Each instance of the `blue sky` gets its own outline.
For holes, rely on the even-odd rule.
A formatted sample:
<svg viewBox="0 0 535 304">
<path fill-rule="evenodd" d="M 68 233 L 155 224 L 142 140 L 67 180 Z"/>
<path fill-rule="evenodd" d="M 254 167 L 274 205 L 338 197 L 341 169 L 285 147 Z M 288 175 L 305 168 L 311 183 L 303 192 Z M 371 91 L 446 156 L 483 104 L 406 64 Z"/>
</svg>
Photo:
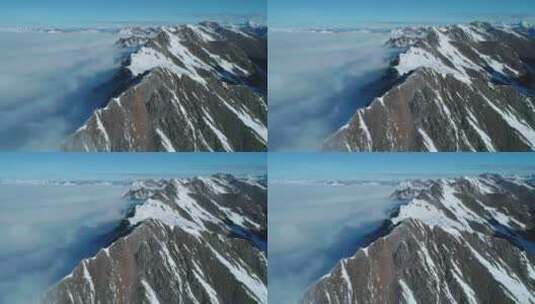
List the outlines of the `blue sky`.
<svg viewBox="0 0 535 304">
<path fill-rule="evenodd" d="M 269 180 L 285 180 L 308 179 L 316 180 L 331 179 L 395 180 L 419 177 L 425 178 L 468 175 L 476 175 L 484 173 L 514 174 L 525 175 L 535 173 L 535 154 L 531 153 L 354 153 L 270 153 L 268 160 Z"/>
<path fill-rule="evenodd" d="M 135 0 L 94 0 L 90 1 L 74 0 L 49 0 L 45 1 L 37 0 L 1 0 L 0 5 L 0 25 L 42 25 L 67 26 L 92 25 L 106 23 L 131 22 L 166 23 L 181 22 L 195 22 L 201 20 L 210 20 L 234 22 L 245 16 L 252 16 L 263 15 L 265 20 L 266 8 L 266 0 L 153 0 L 149 1 Z"/>
<path fill-rule="evenodd" d="M 117 153 L 0 153 L 0 179 L 53 179 L 76 180 L 89 180 L 100 179 L 104 180 L 135 179 L 147 177 L 162 177 L 208 175 L 215 173 L 249 174 L 260 175 L 266 174 L 266 156 L 262 153 Z"/>
<path fill-rule="evenodd" d="M 385 22 L 420 23 L 450 23 L 476 20 L 493 21 L 530 20 L 534 20 L 535 10 L 535 1 L 531 0 L 402 0 L 336 0 L 332 1 L 316 0 L 270 0 L 268 3 L 269 25 L 285 27 L 330 26 L 355 26 Z"/>
</svg>

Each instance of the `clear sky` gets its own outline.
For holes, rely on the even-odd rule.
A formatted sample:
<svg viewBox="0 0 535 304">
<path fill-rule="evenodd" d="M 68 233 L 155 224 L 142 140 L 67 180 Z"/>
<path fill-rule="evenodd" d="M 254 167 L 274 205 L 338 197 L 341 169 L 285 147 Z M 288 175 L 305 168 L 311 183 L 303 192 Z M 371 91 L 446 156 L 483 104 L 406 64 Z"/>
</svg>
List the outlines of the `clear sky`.
<svg viewBox="0 0 535 304">
<path fill-rule="evenodd" d="M 110 180 L 170 177 L 193 176 L 199 175 L 204 176 L 219 173 L 262 175 L 266 174 L 266 157 L 264 153 L 0 153 L 0 179 L 28 179 L 32 180 L 51 179 L 74 180 Z"/>
<path fill-rule="evenodd" d="M 153 0 L 149 1 L 137 0 L 93 0 L 89 1 L 81 0 L 0 0 L 0 25 L 40 25 L 63 26 L 98 25 L 105 23 L 138 22 L 158 23 L 195 22 L 201 20 L 214 20 L 224 22 L 230 22 L 241 21 L 242 17 L 251 18 L 263 17 L 265 22 L 266 8 L 266 0 Z"/>
<path fill-rule="evenodd" d="M 427 178 L 451 176 L 474 175 L 485 173 L 514 174 L 522 175 L 535 174 L 535 154 L 531 153 L 353 153 L 270 153 L 268 160 L 269 180 L 314 180 L 331 179 L 394 180 L 413 178 Z"/>
<path fill-rule="evenodd" d="M 531 0 L 371 0 L 335 0 L 331 1 L 319 0 L 269 0 L 268 5 L 269 25 L 284 27 L 331 26 L 357 26 L 369 23 L 381 23 L 385 22 L 402 23 L 449 23 L 471 21 L 475 20 L 508 22 L 519 20 L 534 20 L 535 10 L 535 1 Z"/>
</svg>

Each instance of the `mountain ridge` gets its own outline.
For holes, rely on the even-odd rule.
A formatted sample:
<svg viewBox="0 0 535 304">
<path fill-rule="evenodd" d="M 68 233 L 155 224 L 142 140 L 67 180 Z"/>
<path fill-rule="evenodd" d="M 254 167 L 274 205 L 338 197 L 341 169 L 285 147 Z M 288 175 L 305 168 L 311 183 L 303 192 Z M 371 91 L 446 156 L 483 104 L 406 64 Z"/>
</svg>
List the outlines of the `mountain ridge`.
<svg viewBox="0 0 535 304">
<path fill-rule="evenodd" d="M 347 303 L 356 301 L 370 303 L 423 303 L 433 301 L 444 303 L 479 303 L 483 302 L 518 303 L 535 303 L 535 254 L 533 242 L 535 207 L 530 201 L 535 195 L 533 178 L 504 177 L 489 174 L 475 177 L 421 181 L 401 187 L 393 193 L 392 197 L 404 202 L 386 223 L 384 234 L 365 248 L 360 249 L 351 257 L 342 260 L 335 267 L 308 290 L 303 299 L 302 303 Z"/>
<path fill-rule="evenodd" d="M 134 49 L 124 62 L 122 70 L 129 84 L 123 92 L 109 101 L 103 108 L 97 109 L 89 119 L 65 141 L 63 149 L 69 151 L 265 151 L 267 143 L 267 39 L 264 28 L 258 27 L 224 27 L 212 22 L 204 22 L 197 25 L 187 25 L 172 27 L 123 29 L 117 42 L 120 47 Z"/>
<path fill-rule="evenodd" d="M 238 179 L 230 175 L 219 175 L 138 183 L 126 195 L 133 202 L 118 230 L 116 239 L 109 247 L 101 249 L 95 256 L 81 261 L 72 272 L 50 289 L 43 299 L 43 303 L 166 303 L 170 302 L 193 303 L 199 302 L 208 303 L 267 303 L 267 263 L 266 252 L 250 239 L 235 233 L 245 231 L 261 242 L 267 242 L 267 205 L 266 188 L 262 180 Z"/>
<path fill-rule="evenodd" d="M 535 49 L 535 40 L 531 29 L 520 27 L 513 28 L 493 26 L 487 23 L 472 23 L 468 25 L 461 25 L 406 28 L 393 31 L 387 45 L 402 50 L 386 72 L 396 80 L 385 94 L 372 100 L 367 107 L 357 110 L 349 122 L 330 136 L 324 143 L 324 150 L 365 151 L 532 151 L 535 146 L 535 108 L 533 102 L 534 75 L 535 59 L 530 50 Z"/>
</svg>

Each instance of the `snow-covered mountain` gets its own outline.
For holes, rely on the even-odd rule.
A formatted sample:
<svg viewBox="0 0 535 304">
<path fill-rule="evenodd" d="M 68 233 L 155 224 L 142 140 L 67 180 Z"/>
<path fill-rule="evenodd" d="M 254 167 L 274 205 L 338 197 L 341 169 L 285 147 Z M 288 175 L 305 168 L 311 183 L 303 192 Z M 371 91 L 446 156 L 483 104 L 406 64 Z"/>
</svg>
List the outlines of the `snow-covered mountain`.
<svg viewBox="0 0 535 304">
<path fill-rule="evenodd" d="M 533 178 L 504 177 L 496 175 L 484 175 L 477 177 L 423 181 L 405 184 L 392 195 L 404 203 L 382 227 L 376 234 L 380 236 L 348 258 L 341 260 L 333 269 L 310 288 L 303 299 L 304 303 L 535 303 L 535 182 Z"/>
<path fill-rule="evenodd" d="M 535 38 L 533 29 L 523 24 L 516 26 L 498 26 L 485 23 L 472 23 L 467 25 L 412 27 L 394 30 L 387 44 L 393 48 L 399 48 L 400 52 L 385 76 L 380 81 L 388 87 L 380 96 L 372 100 L 367 107 L 357 110 L 349 122 L 326 140 L 325 149 L 352 151 L 530 151 L 535 149 L 535 110 L 533 97 L 535 86 Z"/>
<path fill-rule="evenodd" d="M 222 26 L 216 23 L 206 22 L 196 25 L 122 28 L 118 33 L 117 45 L 132 51 L 115 81 L 123 83 L 121 91 L 102 108 L 97 110 L 64 144 L 64 149 L 70 151 L 260 151 L 267 149 L 267 31 L 265 27 L 247 25 L 241 26 Z"/>
<path fill-rule="evenodd" d="M 117 238 L 109 247 L 101 249 L 94 257 L 82 260 L 76 268 L 49 291 L 42 303 L 253 303 L 267 303 L 267 192 L 265 180 L 241 179 L 222 174 L 209 177 L 139 182 L 125 195 L 134 203 L 117 232 Z"/>
</svg>

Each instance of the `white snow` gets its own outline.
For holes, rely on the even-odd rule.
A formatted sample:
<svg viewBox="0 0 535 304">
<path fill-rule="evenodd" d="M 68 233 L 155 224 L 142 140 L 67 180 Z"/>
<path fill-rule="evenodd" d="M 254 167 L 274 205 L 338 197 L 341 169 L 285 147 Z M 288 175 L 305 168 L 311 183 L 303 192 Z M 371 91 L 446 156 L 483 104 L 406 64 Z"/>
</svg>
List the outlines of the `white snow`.
<svg viewBox="0 0 535 304">
<path fill-rule="evenodd" d="M 195 236 L 200 236 L 201 231 L 204 231 L 204 225 L 200 226 L 195 222 L 183 217 L 179 213 L 169 206 L 160 201 L 152 199 L 148 199 L 143 205 L 136 206 L 135 211 L 135 215 L 129 219 L 130 225 L 135 225 L 148 219 L 155 219 L 171 226 L 178 226 L 185 231 Z"/>
<path fill-rule="evenodd" d="M 228 208 L 224 207 L 218 205 L 219 210 L 221 210 L 228 218 L 231 221 L 235 224 L 242 227 L 247 228 L 249 225 L 258 229 L 262 226 L 254 222 L 248 218 L 235 212 Z"/>
<path fill-rule="evenodd" d="M 476 250 L 468 243 L 464 244 L 468 247 L 480 264 L 486 268 L 497 283 L 501 285 L 506 294 L 514 301 L 520 303 L 535 303 L 535 296 L 513 272 L 507 270 L 507 266 L 501 265 L 501 260 L 495 260 L 489 261 Z"/>
<path fill-rule="evenodd" d="M 213 248 L 209 246 L 212 252 L 219 262 L 225 266 L 238 281 L 242 283 L 245 288 L 252 293 L 251 295 L 260 303 L 267 303 L 268 299 L 267 287 L 258 277 L 239 264 L 239 260 L 234 262 L 229 261 Z"/>
<path fill-rule="evenodd" d="M 473 51 L 491 68 L 495 71 L 505 75 L 508 75 L 507 70 L 518 76 L 520 72 L 505 64 L 498 61 L 487 55 L 483 54 L 476 49 L 472 48 Z"/>
<path fill-rule="evenodd" d="M 218 304 L 220 303 L 217 296 L 217 293 L 213 288 L 203 277 L 203 272 L 195 261 L 193 261 L 194 268 L 193 272 L 195 277 L 197 280 L 203 287 L 207 293 L 209 297 L 210 301 L 210 303 L 214 304 Z"/>
<path fill-rule="evenodd" d="M 212 191 L 212 193 L 218 194 L 222 194 L 229 193 L 228 189 L 227 188 L 231 186 L 221 180 L 214 177 L 206 178 L 208 177 L 196 177 L 200 180 Z"/>
<path fill-rule="evenodd" d="M 186 25 L 186 27 L 193 31 L 198 37 L 202 40 L 206 42 L 212 42 L 217 40 L 214 37 L 214 33 L 205 27 L 197 25 Z"/>
<path fill-rule="evenodd" d="M 131 63 L 129 68 L 135 76 L 145 73 L 147 71 L 157 67 L 165 68 L 180 76 L 186 75 L 203 85 L 207 84 L 206 80 L 200 75 L 199 71 L 203 71 L 216 72 L 216 66 L 220 67 L 232 74 L 240 73 L 245 76 L 250 74 L 247 70 L 235 63 L 230 62 L 221 56 L 212 53 L 200 44 L 202 51 L 214 61 L 209 63 L 192 53 L 188 47 L 183 42 L 181 37 L 182 33 L 175 28 L 171 27 L 162 27 L 161 29 L 167 36 L 169 40 L 169 46 L 158 45 L 166 49 L 172 54 L 172 59 L 163 54 L 164 52 L 145 46 L 135 53 L 131 55 Z M 219 35 L 208 27 L 199 25 L 187 25 L 181 29 L 188 28 L 203 42 L 208 43 L 216 41 Z M 179 62 L 177 64 L 173 59 Z"/>
<path fill-rule="evenodd" d="M 341 266 L 341 275 L 346 285 L 347 289 L 347 299 L 346 299 L 348 302 L 352 300 L 353 290 L 351 282 L 345 266 L 346 260 L 342 260 L 340 264 Z"/>
<path fill-rule="evenodd" d="M 513 29 L 507 26 L 503 26 L 505 27 L 501 27 L 500 30 L 506 33 L 511 34 L 519 38 L 523 39 L 527 39 L 527 38 L 523 36 Z"/>
<path fill-rule="evenodd" d="M 102 111 L 98 110 L 96 111 L 95 112 L 95 118 L 98 130 L 100 131 L 103 136 L 105 143 L 105 149 L 106 151 L 110 151 L 111 149 L 111 144 L 110 139 L 106 130 L 100 118 L 101 112 Z"/>
<path fill-rule="evenodd" d="M 130 225 L 134 225 L 148 219 L 153 219 L 158 220 L 163 223 L 170 226 L 176 226 L 196 237 L 200 237 L 202 232 L 207 230 L 205 223 L 211 222 L 214 223 L 222 222 L 203 208 L 190 196 L 191 192 L 184 184 L 184 181 L 176 180 L 174 184 L 177 187 L 176 196 L 173 201 L 174 205 L 170 206 L 169 204 L 155 199 L 149 198 L 141 205 L 136 206 L 134 216 L 129 218 Z M 188 216 L 184 217 L 176 208 L 183 209 Z"/>
<path fill-rule="evenodd" d="M 188 75 L 193 79 L 198 81 L 204 84 L 205 80 L 192 73 L 184 68 L 179 66 L 167 57 L 161 53 L 152 48 L 142 47 L 141 49 L 131 55 L 131 64 L 127 67 L 135 77 L 142 74 L 157 67 L 165 68 L 180 76 L 184 75 Z"/>
<path fill-rule="evenodd" d="M 411 47 L 408 51 L 400 55 L 399 64 L 395 66 L 395 68 L 401 76 L 409 73 L 419 68 L 424 67 L 430 68 L 440 74 L 444 76 L 449 75 L 453 75 L 458 79 L 466 83 L 471 84 L 470 80 L 467 76 L 456 70 L 450 67 L 445 65 L 441 60 L 430 53 L 420 48 L 415 47 Z"/>
<path fill-rule="evenodd" d="M 87 261 L 85 259 L 82 263 L 83 272 L 83 276 L 86 282 L 88 283 L 89 287 L 89 293 L 90 297 L 89 300 L 91 304 L 94 303 L 95 297 L 95 288 L 92 277 L 88 270 L 86 265 Z"/>
<path fill-rule="evenodd" d="M 203 79 L 197 72 L 198 69 L 207 70 L 211 70 L 211 67 L 193 54 L 186 46 L 182 44 L 182 42 L 178 36 L 170 32 L 166 31 L 167 35 L 169 39 L 169 50 L 175 57 L 179 59 L 189 72 L 195 76 L 192 78 L 198 78 Z"/>
<path fill-rule="evenodd" d="M 259 138 L 263 143 L 267 143 L 268 131 L 266 126 L 261 122 L 257 119 L 253 117 L 243 109 L 237 110 L 226 101 L 221 96 L 217 95 L 218 99 L 233 113 L 242 121 L 244 125 L 251 129 L 255 134 L 259 136 Z"/>
<path fill-rule="evenodd" d="M 155 292 L 149 284 L 143 279 L 142 278 L 141 282 L 146 292 L 145 295 L 150 304 L 160 304 L 160 303 Z"/>
<path fill-rule="evenodd" d="M 523 178 L 518 176 L 514 176 L 510 178 L 509 177 L 508 181 L 517 185 L 520 186 L 528 188 L 529 190 L 533 190 L 534 188 Z"/>
<path fill-rule="evenodd" d="M 228 29 L 229 30 L 236 33 L 246 37 L 251 38 L 251 36 L 243 31 L 243 30 L 236 26 L 229 26 Z"/>
<path fill-rule="evenodd" d="M 422 128 L 418 128 L 418 133 L 422 136 L 423 142 L 424 145 L 429 152 L 438 152 L 438 150 L 434 144 L 432 140 Z"/>
<path fill-rule="evenodd" d="M 157 67 L 165 68 L 180 76 L 187 76 L 203 85 L 207 84 L 206 80 L 201 76 L 199 75 L 198 70 L 211 70 L 212 68 L 190 52 L 188 48 L 183 45 L 177 35 L 168 29 L 164 28 L 163 29 L 169 39 L 169 45 L 168 50 L 176 60 L 180 62 L 183 66 L 180 66 L 168 57 L 155 49 L 144 46 L 139 50 L 131 55 L 131 64 L 127 67 L 135 77 Z"/>
<path fill-rule="evenodd" d="M 462 273 L 461 271 L 455 263 L 453 263 L 453 271 L 451 268 L 450 270 L 458 284 L 459 284 L 464 294 L 465 294 L 469 304 L 478 304 L 478 303 L 475 292 L 474 291 L 470 286 L 462 277 Z"/>
<path fill-rule="evenodd" d="M 512 112 L 507 110 L 503 110 L 499 108 L 484 95 L 480 94 L 483 98 L 494 111 L 498 113 L 509 126 L 517 131 L 521 135 L 524 142 L 533 149 L 535 149 L 535 131 L 523 120 L 515 116 Z"/>
<path fill-rule="evenodd" d="M 487 180 L 477 177 L 462 177 L 469 182 L 477 189 L 479 193 L 484 194 L 489 194 L 496 193 L 496 189 L 495 189 L 491 186 Z"/>
<path fill-rule="evenodd" d="M 424 67 L 429 68 L 440 74 L 444 77 L 451 75 L 460 81 L 471 86 L 472 80 L 467 70 L 473 70 L 480 71 L 483 69 L 461 53 L 453 44 L 451 40 L 447 35 L 443 33 L 444 28 L 432 28 L 432 31 L 437 35 L 438 41 L 437 51 L 451 63 L 451 65 L 445 63 L 442 59 L 419 47 L 412 47 L 404 53 L 400 55 L 400 59 L 399 64 L 395 67 L 400 75 L 404 75 L 418 68 Z"/>
<path fill-rule="evenodd" d="M 479 202 L 482 207 L 487 213 L 491 214 L 492 218 L 502 225 L 513 229 L 514 229 L 518 228 L 511 225 L 511 222 L 515 224 L 524 230 L 527 226 L 513 217 L 505 214 L 499 211 L 498 209 L 487 206 L 480 202 Z"/>
<path fill-rule="evenodd" d="M 467 109 L 468 115 L 469 115 L 467 119 L 469 123 L 479 136 L 482 140 L 486 148 L 489 152 L 495 152 L 496 150 L 492 142 L 492 140 L 485 131 L 482 130 L 478 125 L 478 121 L 477 119 L 469 109 Z"/>
<path fill-rule="evenodd" d="M 457 150 L 459 150 L 459 134 L 457 126 L 454 120 L 451 112 L 447 106 L 439 91 L 433 89 L 433 91 L 436 97 L 436 99 L 434 99 L 435 103 L 437 106 L 448 119 L 454 131 L 454 136 L 455 134 L 456 140 Z"/>
<path fill-rule="evenodd" d="M 180 281 L 179 270 L 166 244 L 157 240 L 161 248 L 160 255 L 162 258 L 162 260 L 166 261 L 166 263 L 169 267 L 172 273 L 174 273 Z M 166 230 L 161 230 L 164 231 Z"/>
<path fill-rule="evenodd" d="M 535 267 L 528 258 L 525 252 L 521 252 L 520 255 L 521 258 L 523 263 L 526 265 L 526 268 L 528 272 L 528 276 L 533 280 L 535 280 Z"/>
<path fill-rule="evenodd" d="M 487 222 L 473 211 L 466 206 L 455 194 L 457 193 L 456 190 L 445 182 L 442 182 L 442 198 L 441 202 L 444 207 L 454 214 L 458 222 L 462 223 L 464 228 L 470 230 L 470 222 L 475 222 L 483 224 Z"/>
<path fill-rule="evenodd" d="M 424 200 L 414 199 L 409 204 L 400 207 L 400 211 L 397 217 L 393 218 L 392 223 L 396 224 L 407 219 L 417 219 L 432 227 L 437 226 L 453 234 L 458 234 L 458 231 L 461 231 L 465 229 L 462 224 L 450 218 L 443 212 L 433 205 Z"/>
<path fill-rule="evenodd" d="M 250 73 L 245 69 L 236 64 L 230 62 L 226 60 L 220 56 L 215 54 L 213 54 L 205 50 L 206 53 L 222 68 L 226 71 L 232 74 L 235 74 L 237 70 L 238 71 L 243 75 L 249 75 Z"/>
<path fill-rule="evenodd" d="M 203 108 L 202 110 L 204 114 L 203 119 L 204 121 L 216 136 L 221 144 L 223 148 L 226 152 L 231 152 L 234 150 L 233 149 L 228 140 L 228 139 L 222 131 L 215 126 L 215 122 L 214 120 L 208 112 Z"/>
<path fill-rule="evenodd" d="M 366 141 L 368 148 L 369 151 L 373 150 L 372 149 L 372 139 L 371 134 L 363 118 L 362 113 L 361 111 L 358 111 L 359 126 L 363 131 L 366 137 Z"/>
<path fill-rule="evenodd" d="M 163 146 L 167 152 L 176 152 L 176 151 L 171 141 L 166 135 L 160 128 L 156 128 L 155 131 L 157 133 L 161 140 L 161 142 Z"/>
<path fill-rule="evenodd" d="M 445 212 L 426 200 L 415 199 L 411 200 L 408 204 L 400 207 L 400 211 L 398 216 L 392 219 L 392 223 L 396 224 L 408 218 L 416 219 L 432 227 L 438 226 L 454 235 L 459 235 L 459 232 L 464 231 L 472 233 L 479 233 L 471 228 L 471 223 L 476 223 L 488 227 L 492 226 L 488 221 L 492 219 L 505 226 L 515 229 L 519 227 L 523 229 L 527 226 L 513 217 L 504 213 L 496 208 L 490 207 L 476 199 L 476 201 L 487 213 L 480 216 L 465 205 L 456 195 L 456 190 L 450 185 L 448 180 L 440 180 L 441 192 L 440 206 L 446 208 L 453 217 L 448 216 Z M 474 177 L 464 177 L 464 179 L 471 183 L 477 190 L 481 194 L 485 195 L 497 192 L 492 183 L 485 179 Z M 518 227 L 512 226 L 513 223 Z"/>
<path fill-rule="evenodd" d="M 487 224 L 486 220 L 482 218 L 463 204 L 455 195 L 455 189 L 449 185 L 447 180 L 441 181 L 442 194 L 441 206 L 445 208 L 455 217 L 451 218 L 446 213 L 427 201 L 418 199 L 414 199 L 408 204 L 401 207 L 399 215 L 391 220 L 396 224 L 406 219 L 410 218 L 419 220 L 432 227 L 438 226 L 454 235 L 458 235 L 460 231 L 476 232 L 470 227 L 470 222 L 474 222 L 482 224 Z"/>
<path fill-rule="evenodd" d="M 421 245 L 419 243 L 420 247 L 418 253 L 418 255 L 422 260 L 430 276 L 429 277 L 428 283 L 434 283 L 437 297 L 435 302 L 439 302 L 439 298 L 438 298 L 440 291 L 440 286 L 441 280 L 438 273 L 437 267 L 434 262 L 426 246 L 426 244 Z"/>
<path fill-rule="evenodd" d="M 483 239 L 483 235 L 472 229 L 470 225 L 475 222 L 490 227 L 489 219 L 497 220 L 501 224 L 513 228 L 517 228 L 510 225 L 514 224 L 524 229 L 525 225 L 514 218 L 505 214 L 496 208 L 490 207 L 477 200 L 475 201 L 488 213 L 481 216 L 477 214 L 469 208 L 456 196 L 457 192 L 453 185 L 454 181 L 442 178 L 439 183 L 441 189 L 440 202 L 440 207 L 448 210 L 447 214 L 426 199 L 414 199 L 407 205 L 401 207 L 398 216 L 392 219 L 392 223 L 396 224 L 406 219 L 415 219 L 431 227 L 438 226 L 457 238 L 461 236 L 460 232 L 476 233 Z M 495 280 L 502 286 L 504 291 L 514 302 L 523 303 L 535 303 L 535 296 L 516 274 L 501 259 L 487 258 L 485 252 L 480 253 L 468 243 L 460 239 L 461 243 L 468 247 L 479 263 L 486 268 Z M 463 291 L 469 303 L 478 303 L 476 295 L 470 285 L 463 277 L 463 273 L 454 262 L 453 267 L 450 271 L 456 281 Z M 464 177 L 480 194 L 485 195 L 498 192 L 497 185 L 490 180 L 480 177 Z M 421 246 L 418 253 L 429 273 L 431 278 L 438 278 L 437 267 L 425 246 Z M 520 252 L 521 259 L 525 262 L 528 273 L 531 277 L 535 276 L 535 271 L 524 253 Z M 409 289 L 405 298 L 411 298 Z M 401 286 L 404 291 L 406 286 Z"/>
<path fill-rule="evenodd" d="M 178 113 L 186 123 L 191 132 L 193 139 L 194 150 L 197 151 L 197 137 L 196 128 L 194 127 L 190 117 L 175 92 L 171 88 L 167 88 L 173 97 L 173 104 Z M 212 150 L 206 142 L 204 138 L 201 133 L 201 139 L 204 143 L 207 148 L 212 152 Z"/>
<path fill-rule="evenodd" d="M 470 39 L 475 42 L 484 42 L 488 40 L 483 36 L 483 34 L 477 31 L 477 28 L 470 25 L 467 25 L 461 24 L 456 26 L 458 27 L 465 32 Z"/>
<path fill-rule="evenodd" d="M 399 284 L 400 286 L 402 291 L 402 295 L 405 300 L 407 304 L 417 304 L 416 298 L 415 297 L 412 291 L 408 285 L 401 279 L 399 280 Z"/>
</svg>

